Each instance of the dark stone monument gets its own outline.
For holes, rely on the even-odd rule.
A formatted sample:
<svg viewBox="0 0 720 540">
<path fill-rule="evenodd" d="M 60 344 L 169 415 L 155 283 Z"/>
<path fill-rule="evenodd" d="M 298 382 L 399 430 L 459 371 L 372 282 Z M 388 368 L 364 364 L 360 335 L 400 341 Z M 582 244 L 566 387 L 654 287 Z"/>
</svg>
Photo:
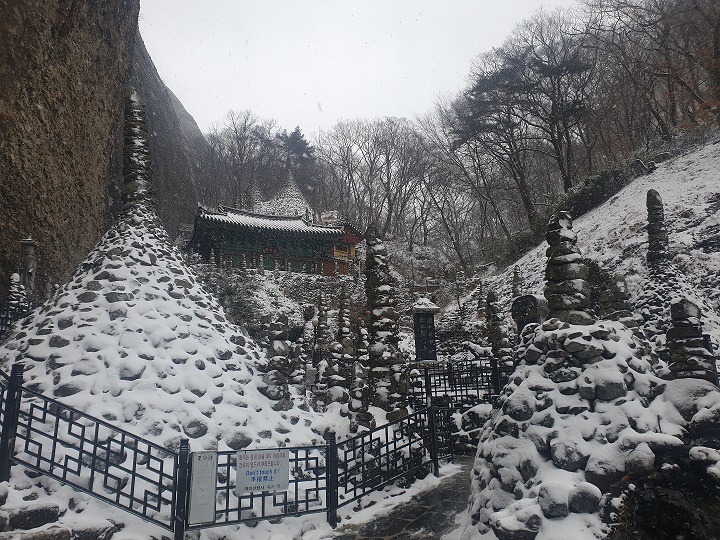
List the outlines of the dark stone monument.
<svg viewBox="0 0 720 540">
<path fill-rule="evenodd" d="M 544 297 L 535 295 L 523 295 L 516 298 L 513 302 L 511 308 L 512 317 L 516 324 L 518 336 L 522 332 L 523 328 L 528 324 L 544 322 L 547 312 L 547 302 Z"/>
<path fill-rule="evenodd" d="M 648 216 L 648 245 L 647 260 L 650 265 L 667 260 L 668 234 L 664 219 L 664 210 L 662 198 L 656 190 L 650 189 L 647 193 L 646 203 Z"/>
<path fill-rule="evenodd" d="M 417 361 L 437 360 L 436 340 L 435 336 L 434 315 L 439 311 L 439 307 L 426 298 L 421 298 L 413 305 L 414 333 Z"/>
</svg>

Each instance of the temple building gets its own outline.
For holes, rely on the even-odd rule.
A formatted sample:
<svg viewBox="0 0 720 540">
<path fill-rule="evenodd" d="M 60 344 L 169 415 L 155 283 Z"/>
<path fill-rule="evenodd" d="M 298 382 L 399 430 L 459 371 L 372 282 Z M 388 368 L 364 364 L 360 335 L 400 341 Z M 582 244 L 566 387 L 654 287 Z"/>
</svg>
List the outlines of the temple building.
<svg viewBox="0 0 720 540">
<path fill-rule="evenodd" d="M 206 261 L 212 261 L 219 266 L 274 269 L 328 275 L 351 273 L 355 260 L 355 247 L 364 237 L 349 223 L 337 219 L 334 213 L 324 214 L 320 219 L 315 219 L 293 182 L 275 200 L 259 203 L 253 211 L 222 206 L 213 211 L 200 206 L 195 219 L 192 235 L 186 248 L 198 254 Z"/>
</svg>

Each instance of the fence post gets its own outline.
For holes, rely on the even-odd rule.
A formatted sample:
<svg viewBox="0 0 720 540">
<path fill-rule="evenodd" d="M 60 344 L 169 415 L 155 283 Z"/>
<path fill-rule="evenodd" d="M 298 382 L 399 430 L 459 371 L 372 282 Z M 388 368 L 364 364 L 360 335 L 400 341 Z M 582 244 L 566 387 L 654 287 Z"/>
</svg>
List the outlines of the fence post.
<svg viewBox="0 0 720 540">
<path fill-rule="evenodd" d="M 23 374 L 25 366 L 21 361 L 12 366 L 8 386 L 5 393 L 4 408 L 4 416 L 2 424 L 2 435 L 0 438 L 0 482 L 8 481 L 10 479 L 11 465 L 11 459 L 14 453 L 15 439 L 16 435 L 20 401 L 21 397 L 21 386 L 23 382 Z"/>
<path fill-rule="evenodd" d="M 496 396 L 500 394 L 500 376 L 498 362 L 497 358 L 491 358 L 490 362 L 491 364 L 491 380 L 493 388 L 494 394 Z"/>
<path fill-rule="evenodd" d="M 327 476 L 326 483 L 327 495 L 326 493 L 327 515 L 327 520 L 331 527 L 336 528 L 338 521 L 337 517 L 338 497 L 338 460 L 336 438 L 336 433 L 329 431 L 325 433 L 324 438 L 327 443 L 326 472 Z"/>
<path fill-rule="evenodd" d="M 189 485 L 190 452 L 188 439 L 183 438 L 180 442 L 180 446 L 178 458 L 178 468 L 175 498 L 174 538 L 174 540 L 183 540 L 185 536 L 186 525 L 187 521 L 187 512 Z"/>
<path fill-rule="evenodd" d="M 430 374 L 427 366 L 424 369 L 424 378 L 425 392 L 426 406 L 429 407 L 432 401 L 432 391 Z"/>
<path fill-rule="evenodd" d="M 429 450 L 431 459 L 433 462 L 433 473 L 437 478 L 439 475 L 439 453 L 437 436 L 436 409 L 431 400 L 427 409 L 429 429 L 430 429 L 430 441 Z"/>
</svg>

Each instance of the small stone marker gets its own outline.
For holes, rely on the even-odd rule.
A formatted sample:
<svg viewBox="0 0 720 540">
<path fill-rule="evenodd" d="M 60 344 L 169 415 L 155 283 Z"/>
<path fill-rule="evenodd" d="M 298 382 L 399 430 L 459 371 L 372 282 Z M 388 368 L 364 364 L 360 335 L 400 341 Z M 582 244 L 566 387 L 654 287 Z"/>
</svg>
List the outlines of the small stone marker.
<svg viewBox="0 0 720 540">
<path fill-rule="evenodd" d="M 524 295 L 516 297 L 512 304 L 511 311 L 512 317 L 516 324 L 518 335 L 520 334 L 525 326 L 532 323 L 540 323 L 544 322 L 547 312 L 547 302 L 544 297 L 533 295 Z"/>
<path fill-rule="evenodd" d="M 414 323 L 414 333 L 416 352 L 416 358 L 419 361 L 432 360 L 437 360 L 435 329 L 434 324 L 434 314 L 439 311 L 439 307 L 426 298 L 421 298 L 413 305 Z"/>
<path fill-rule="evenodd" d="M 192 452 L 191 457 L 191 467 L 190 500 L 188 516 L 188 521 L 190 525 L 209 523 L 215 522 L 215 493 L 217 473 L 218 456 L 217 452 L 207 451 L 209 452 Z"/>
<path fill-rule="evenodd" d="M 239 450 L 237 456 L 236 495 L 240 496 L 247 493 L 269 491 L 287 491 L 289 484 L 289 450 L 281 448 L 274 449 L 254 450 Z"/>
</svg>

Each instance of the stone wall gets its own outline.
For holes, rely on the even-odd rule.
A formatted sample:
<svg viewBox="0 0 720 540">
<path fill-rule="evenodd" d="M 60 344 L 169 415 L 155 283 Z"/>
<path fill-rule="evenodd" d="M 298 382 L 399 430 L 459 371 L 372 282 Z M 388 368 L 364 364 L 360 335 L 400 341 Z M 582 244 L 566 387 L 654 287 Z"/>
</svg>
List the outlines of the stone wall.
<svg viewBox="0 0 720 540">
<path fill-rule="evenodd" d="M 36 290 L 44 294 L 49 284 L 66 281 L 72 271 L 102 235 L 105 192 L 116 132 L 122 117 L 123 94 L 137 29 L 139 0 L 58 1 L 54 0 L 0 0 L 0 34 L 3 40 L 0 55 L 0 207 L 0 297 L 5 295 L 11 273 L 16 270 L 20 254 L 20 240 L 31 235 L 38 243 L 38 270 Z"/>
</svg>

